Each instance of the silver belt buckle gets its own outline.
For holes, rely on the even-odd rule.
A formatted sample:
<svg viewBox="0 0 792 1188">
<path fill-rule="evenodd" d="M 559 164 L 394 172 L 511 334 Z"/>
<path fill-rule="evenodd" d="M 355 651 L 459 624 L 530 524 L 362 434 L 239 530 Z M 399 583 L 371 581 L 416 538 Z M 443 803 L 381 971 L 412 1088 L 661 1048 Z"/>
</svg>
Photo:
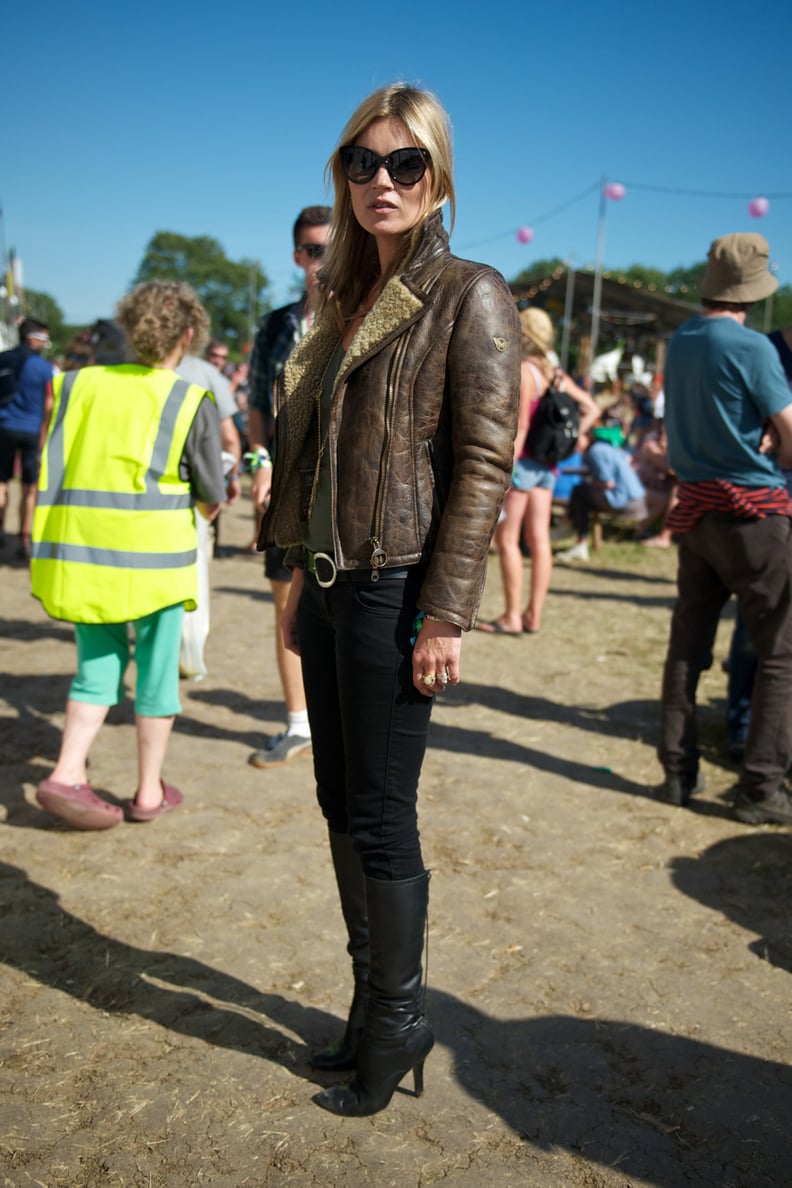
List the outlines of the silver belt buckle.
<svg viewBox="0 0 792 1188">
<path fill-rule="evenodd" d="M 314 575 L 320 588 L 326 589 L 331 587 L 335 584 L 337 577 L 337 568 L 333 557 L 323 552 L 318 552 L 313 555 Z M 326 580 L 322 579 L 319 575 L 317 564 L 320 560 L 327 563 L 330 567 L 331 571 L 331 576 Z"/>
</svg>

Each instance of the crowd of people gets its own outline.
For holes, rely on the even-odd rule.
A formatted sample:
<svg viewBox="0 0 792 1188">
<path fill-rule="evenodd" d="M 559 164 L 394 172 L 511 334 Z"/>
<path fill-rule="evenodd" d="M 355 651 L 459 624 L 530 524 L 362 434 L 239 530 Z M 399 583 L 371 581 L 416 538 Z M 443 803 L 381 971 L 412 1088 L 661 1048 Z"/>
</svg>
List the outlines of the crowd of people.
<svg viewBox="0 0 792 1188">
<path fill-rule="evenodd" d="M 418 786 L 434 699 L 462 680 L 462 632 L 519 635 L 539 632 L 552 574 L 551 524 L 562 480 L 573 478 L 565 506 L 576 540 L 560 559 L 585 563 L 592 514 L 617 514 L 632 522 L 648 544 L 679 542 L 679 578 L 661 695 L 661 799 L 684 806 L 701 786 L 694 697 L 724 604 L 735 593 L 753 661 L 734 812 L 742 822 L 792 824 L 792 800 L 783 782 L 792 757 L 792 718 L 785 692 L 792 684 L 792 506 L 781 466 L 792 465 L 790 335 L 772 343 L 743 324 L 750 305 L 774 290 L 766 242 L 758 235 L 733 234 L 713 242 L 700 292 L 705 305 L 671 339 L 661 403 L 639 391 L 618 411 L 558 367 L 550 316 L 539 308 L 518 309 L 499 273 L 451 254 L 442 209 L 453 226 L 455 200 L 448 117 L 431 93 L 398 83 L 375 91 L 353 112 L 329 158 L 335 204 L 302 208 L 292 228 L 292 258 L 306 280 L 302 297 L 261 320 L 249 360 L 231 364 L 195 293 L 185 283 L 156 281 L 139 285 L 119 303 L 117 314 L 72 344 L 59 375 L 41 356 L 49 340 L 43 323 L 22 322 L 16 391 L 0 408 L 0 514 L 18 458 L 23 486 L 19 554 L 30 561 L 33 593 L 52 617 L 74 624 L 77 655 L 58 760 L 35 794 L 45 810 L 83 831 L 152 820 L 182 804 L 182 792 L 162 776 L 168 739 L 179 704 L 179 675 L 202 675 L 203 658 L 184 668 L 184 613 L 208 602 L 208 524 L 239 494 L 241 470 L 249 471 L 257 545 L 273 597 L 285 727 L 249 759 L 264 770 L 312 751 L 319 806 L 324 817 L 352 964 L 352 1002 L 339 1042 L 312 1055 L 315 1068 L 352 1071 L 350 1083 L 317 1093 L 316 1103 L 337 1115 L 364 1115 L 383 1110 L 408 1072 L 418 1093 L 433 1039 L 420 988 L 429 887 L 418 831 Z M 88 781 L 88 753 L 110 707 L 121 697 L 134 636 L 138 784 L 124 811 L 98 797 Z M 572 456 L 555 463 L 537 455 L 530 430 L 551 387 L 578 407 Z M 492 538 L 499 554 L 505 603 L 501 617 L 477 622 Z M 523 609 L 524 537 L 530 560 L 530 594 Z"/>
</svg>

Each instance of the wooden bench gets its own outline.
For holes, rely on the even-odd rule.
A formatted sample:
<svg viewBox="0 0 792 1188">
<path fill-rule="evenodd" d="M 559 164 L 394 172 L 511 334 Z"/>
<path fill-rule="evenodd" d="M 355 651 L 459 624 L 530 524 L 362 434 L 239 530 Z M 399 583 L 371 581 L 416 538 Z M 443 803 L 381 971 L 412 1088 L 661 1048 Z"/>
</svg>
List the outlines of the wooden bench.
<svg viewBox="0 0 792 1188">
<path fill-rule="evenodd" d="M 642 520 L 629 517 L 620 511 L 591 509 L 589 518 L 591 545 L 593 551 L 601 550 L 605 526 L 616 529 L 620 540 L 631 530 L 635 530 Z M 553 500 L 552 507 L 552 524 L 556 524 L 561 520 L 568 520 L 568 500 Z"/>
<path fill-rule="evenodd" d="M 606 511 L 592 509 L 590 513 L 590 530 L 592 550 L 596 552 L 602 547 L 603 537 L 603 529 L 605 525 L 617 529 L 620 541 L 631 530 L 635 530 L 645 517 L 636 519 L 614 510 Z"/>
</svg>

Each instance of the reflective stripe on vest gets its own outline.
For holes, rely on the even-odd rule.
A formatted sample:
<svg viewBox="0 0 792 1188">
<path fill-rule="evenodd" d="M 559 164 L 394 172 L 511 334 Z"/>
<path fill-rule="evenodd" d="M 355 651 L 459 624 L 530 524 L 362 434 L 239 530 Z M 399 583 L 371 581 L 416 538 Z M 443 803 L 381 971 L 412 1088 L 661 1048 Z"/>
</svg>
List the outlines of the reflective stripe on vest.
<svg viewBox="0 0 792 1188">
<path fill-rule="evenodd" d="M 108 549 L 45 541 L 33 543 L 31 547 L 33 558 L 37 560 L 53 560 L 114 567 L 122 567 L 134 569 L 175 569 L 193 565 L 197 559 L 197 548 L 177 553 L 147 553 Z"/>
<path fill-rule="evenodd" d="M 87 489 L 72 489 L 65 491 L 64 421 L 72 389 L 80 371 L 71 371 L 64 378 L 56 420 L 51 432 L 48 445 L 47 489 L 39 488 L 36 505 L 43 507 L 70 506 L 118 510 L 179 510 L 192 507 L 191 494 L 165 494 L 159 490 L 158 484 L 164 473 L 177 420 L 190 386 L 187 381 L 180 379 L 175 381 L 166 399 L 145 480 L 146 491 L 139 493 L 125 493 Z M 120 553 L 116 561 L 94 561 L 95 564 L 120 564 Z M 53 555 L 40 552 L 38 556 Z"/>
</svg>

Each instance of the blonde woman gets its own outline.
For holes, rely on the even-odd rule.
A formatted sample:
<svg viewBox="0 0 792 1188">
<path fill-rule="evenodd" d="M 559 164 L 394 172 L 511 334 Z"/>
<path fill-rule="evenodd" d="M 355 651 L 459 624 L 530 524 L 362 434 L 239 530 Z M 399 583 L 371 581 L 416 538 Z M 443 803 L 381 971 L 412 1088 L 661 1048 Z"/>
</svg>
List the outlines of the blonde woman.
<svg viewBox="0 0 792 1188">
<path fill-rule="evenodd" d="M 598 418 L 598 409 L 592 398 L 551 362 L 554 332 L 550 316 L 540 308 L 530 307 L 521 311 L 522 355 L 518 430 L 514 445 L 514 466 L 511 484 L 504 503 L 503 515 L 494 536 L 499 555 L 505 599 L 505 609 L 499 618 L 476 625 L 483 632 L 516 636 L 539 631 L 552 573 L 552 555 L 550 533 L 555 472 L 553 468 L 532 458 L 526 448 L 526 439 L 532 416 L 551 382 L 571 396 L 579 406 L 581 435 Z M 523 532 L 530 551 L 531 567 L 529 601 L 522 612 L 524 562 L 520 545 Z"/>
<path fill-rule="evenodd" d="M 264 519 L 260 544 L 290 546 L 294 578 L 282 624 L 286 645 L 301 655 L 310 722 L 319 803 L 326 819 L 355 978 L 353 1003 L 342 1042 L 313 1055 L 316 1068 L 356 1070 L 352 1083 L 318 1094 L 317 1104 L 342 1116 L 371 1114 L 386 1107 L 399 1081 L 412 1069 L 420 1093 L 424 1060 L 434 1043 L 421 995 L 421 959 L 430 881 L 423 862 L 417 823 L 417 792 L 433 697 L 461 680 L 461 633 L 474 625 L 490 540 L 511 469 L 519 387 L 519 325 L 508 287 L 493 269 L 451 256 L 440 210 L 454 207 L 450 130 L 447 115 L 433 94 L 398 83 L 375 92 L 353 113 L 328 164 L 336 192 L 328 254 L 320 278 L 324 293 L 314 325 L 287 361 L 281 381 L 271 506 Z"/>
<path fill-rule="evenodd" d="M 192 288 L 172 282 L 142 283 L 120 302 L 117 316 L 135 351 L 137 363 L 87 367 L 55 378 L 53 416 L 44 453 L 34 523 L 31 588 L 51 617 L 75 623 L 78 670 L 70 690 L 60 753 L 53 773 L 38 785 L 37 798 L 44 809 L 78 829 L 99 831 L 119 824 L 123 810 L 98 796 L 86 779 L 87 754 L 110 708 L 123 697 L 123 676 L 129 660 L 128 624 L 135 636 L 138 780 L 134 798 L 126 807 L 129 820 L 150 821 L 183 802 L 180 790 L 162 779 L 162 767 L 175 713 L 179 712 L 178 665 L 183 613 L 197 605 L 196 533 L 193 506 L 207 519 L 215 516 L 224 493 L 218 417 L 213 399 L 200 388 L 180 379 L 174 370 L 184 353 L 207 336 L 208 318 Z"/>
</svg>

